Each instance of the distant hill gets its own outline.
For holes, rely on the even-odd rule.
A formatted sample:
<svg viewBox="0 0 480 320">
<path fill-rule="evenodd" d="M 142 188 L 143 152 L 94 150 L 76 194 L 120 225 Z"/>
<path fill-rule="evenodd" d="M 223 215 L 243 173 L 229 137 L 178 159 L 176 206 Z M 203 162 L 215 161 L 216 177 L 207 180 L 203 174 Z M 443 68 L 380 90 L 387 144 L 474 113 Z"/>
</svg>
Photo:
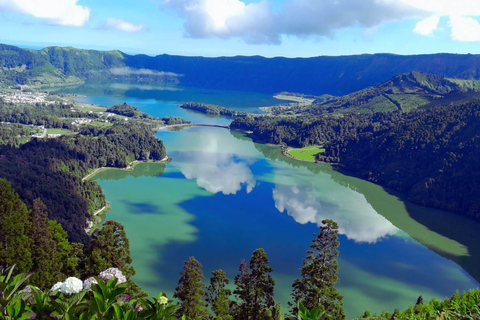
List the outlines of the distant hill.
<svg viewBox="0 0 480 320">
<path fill-rule="evenodd" d="M 444 76 L 425 73 L 417 71 L 397 75 L 386 81 L 368 88 L 343 96 L 331 99 L 325 102 L 319 99 L 309 106 L 297 108 L 289 108 L 298 113 L 306 113 L 317 114 L 337 112 L 370 113 L 396 111 L 394 110 L 409 111 L 433 103 L 439 103 L 445 98 L 449 98 L 454 94 L 461 94 L 469 92 L 480 92 L 480 80 L 470 80 L 450 78 Z"/>
<path fill-rule="evenodd" d="M 50 47 L 40 50 L 24 49 L 7 45 L 0 45 L 0 78 L 19 83 L 47 84 L 53 82 L 62 83 L 72 83 L 88 79 L 126 79 L 163 81 L 214 89 L 240 90 L 271 93 L 285 91 L 319 95 L 323 94 L 344 95 L 363 89 L 402 73 L 408 73 L 416 70 L 452 78 L 467 79 L 480 79 L 480 55 L 437 54 L 404 56 L 389 54 L 360 55 L 331 57 L 325 56 L 310 58 L 266 58 L 258 56 L 246 57 L 242 56 L 210 58 L 161 55 L 154 57 L 143 55 L 128 55 L 119 51 L 107 51 L 85 50 L 72 48 Z"/>
</svg>

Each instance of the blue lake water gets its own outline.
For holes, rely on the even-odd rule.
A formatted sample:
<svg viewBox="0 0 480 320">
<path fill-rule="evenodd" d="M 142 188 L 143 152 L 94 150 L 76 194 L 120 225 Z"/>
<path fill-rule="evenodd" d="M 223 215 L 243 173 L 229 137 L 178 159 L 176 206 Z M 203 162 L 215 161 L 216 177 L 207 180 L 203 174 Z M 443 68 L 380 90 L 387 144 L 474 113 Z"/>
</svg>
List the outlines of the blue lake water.
<svg viewBox="0 0 480 320">
<path fill-rule="evenodd" d="M 375 312 L 409 307 L 422 294 L 425 299 L 450 297 L 455 291 L 476 288 L 480 277 L 477 267 L 480 248 L 476 231 L 480 225 L 460 216 L 414 205 L 379 186 L 336 171 L 326 165 L 299 162 L 282 156 L 278 147 L 256 144 L 239 133 L 219 128 L 194 127 L 172 132 L 160 131 L 156 136 L 164 141 L 172 161 L 166 164 L 139 164 L 133 172 L 111 170 L 102 172 L 95 176 L 113 207 L 106 217 L 124 223 L 129 239 L 137 275 L 134 279 L 153 296 L 162 290 L 172 297 L 184 261 L 193 256 L 203 264 L 206 283 L 212 270 L 222 268 L 233 282 L 242 258 L 248 260 L 255 248 L 264 248 L 274 270 L 273 276 L 276 281 L 275 299 L 286 307 L 293 280 L 298 277 L 303 258 L 315 232 L 323 219 L 334 219 L 339 225 L 340 236 L 339 277 L 339 290 L 344 296 L 344 304 L 348 319 L 358 316 L 366 309 Z M 82 102 L 104 105 L 127 102 L 150 114 L 157 116 L 179 116 L 195 122 L 228 123 L 227 119 L 209 117 L 177 108 L 177 104 L 186 101 L 198 101 L 244 110 L 256 110 L 259 106 L 279 103 L 273 98 L 255 93 L 227 92 L 187 88 L 178 91 L 136 89 L 126 90 L 112 89 L 110 84 L 87 90 L 85 86 L 69 91 L 88 95 Z"/>
</svg>

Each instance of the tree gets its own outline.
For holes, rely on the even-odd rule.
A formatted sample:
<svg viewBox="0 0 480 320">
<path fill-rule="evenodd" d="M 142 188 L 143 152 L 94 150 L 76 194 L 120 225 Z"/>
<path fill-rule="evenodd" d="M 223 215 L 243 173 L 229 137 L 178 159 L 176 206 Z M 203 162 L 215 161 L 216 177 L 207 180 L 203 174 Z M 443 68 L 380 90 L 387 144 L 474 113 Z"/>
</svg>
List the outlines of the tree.
<svg viewBox="0 0 480 320">
<path fill-rule="evenodd" d="M 242 319 L 260 320 L 272 317 L 272 309 L 275 304 L 273 299 L 275 282 L 270 274 L 274 270 L 268 266 L 268 259 L 264 249 L 256 249 L 251 257 L 249 265 L 243 260 L 239 268 L 240 273 L 235 278 L 235 284 L 237 288 L 234 292 L 240 302 L 236 318 Z"/>
<path fill-rule="evenodd" d="M 180 274 L 181 276 L 178 283 L 179 285 L 175 290 L 174 297 L 180 299 L 180 308 L 178 312 L 180 315 L 184 315 L 194 320 L 198 320 L 205 319 L 208 315 L 208 311 L 206 304 L 203 300 L 206 295 L 204 288 L 205 286 L 202 281 L 204 277 L 201 264 L 193 257 L 191 257 L 184 263 L 183 270 Z"/>
<path fill-rule="evenodd" d="M 208 290 L 206 302 L 210 304 L 211 309 L 215 315 L 214 320 L 234 320 L 230 313 L 230 303 L 229 298 L 231 294 L 231 290 L 225 288 L 225 286 L 229 284 L 229 280 L 223 270 L 212 271 L 212 276 L 210 279 L 210 286 L 207 288 Z"/>
<path fill-rule="evenodd" d="M 87 253 L 87 257 L 85 261 L 85 271 L 87 276 L 97 275 L 102 271 L 112 267 L 118 268 L 128 279 L 135 274 L 135 270 L 130 264 L 132 263 L 132 259 L 130 255 L 129 241 L 124 230 L 123 224 L 111 220 L 104 223 L 101 230 L 97 231 L 94 235 L 89 249 Z"/>
<path fill-rule="evenodd" d="M 343 297 L 335 290 L 335 285 L 339 280 L 337 275 L 338 269 L 338 264 L 337 262 L 339 241 L 337 236 L 338 230 L 338 224 L 331 220 L 322 220 L 323 226 L 320 227 L 320 232 L 318 235 L 314 234 L 314 238 L 310 247 L 312 249 L 307 251 L 307 256 L 303 261 L 303 265 L 301 269 L 302 278 L 294 281 L 292 297 L 294 301 L 293 310 L 294 314 L 297 314 L 296 306 L 299 301 L 308 309 L 319 307 L 329 315 L 335 319 L 345 319 L 343 308 Z"/>
<path fill-rule="evenodd" d="M 31 250 L 33 263 L 32 270 L 34 273 L 30 279 L 32 284 L 43 289 L 51 287 L 55 282 L 63 281 L 66 277 L 62 273 L 63 257 L 58 250 L 57 242 L 49 221 L 46 211 L 46 207 L 40 199 L 35 199 L 30 213 L 31 221 L 28 236 L 32 242 Z"/>
<path fill-rule="evenodd" d="M 19 198 L 18 194 L 14 191 L 9 182 L 0 178 L 0 264 L 6 267 L 16 264 L 16 272 L 29 272 L 32 266 L 31 241 L 27 235 L 27 231 L 30 226 L 29 215 L 29 211 L 26 206 Z"/>
</svg>

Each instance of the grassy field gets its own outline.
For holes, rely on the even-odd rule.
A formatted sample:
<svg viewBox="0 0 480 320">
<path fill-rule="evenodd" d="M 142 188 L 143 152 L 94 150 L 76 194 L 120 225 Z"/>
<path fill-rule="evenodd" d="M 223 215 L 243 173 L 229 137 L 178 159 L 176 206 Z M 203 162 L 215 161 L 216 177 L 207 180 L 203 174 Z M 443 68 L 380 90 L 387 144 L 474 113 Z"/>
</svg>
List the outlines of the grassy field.
<svg viewBox="0 0 480 320">
<path fill-rule="evenodd" d="M 315 161 L 315 157 L 314 156 L 319 153 L 322 153 L 326 150 L 320 147 L 322 146 L 314 145 L 302 148 L 293 148 L 288 150 L 287 153 L 293 157 L 297 159 L 305 161 L 313 162 Z"/>
<path fill-rule="evenodd" d="M 79 108 L 79 110 L 86 112 L 90 111 L 95 112 L 104 112 L 108 109 L 105 107 L 103 107 L 90 104 L 81 104 Z"/>
<path fill-rule="evenodd" d="M 104 128 L 113 126 L 113 124 L 112 123 L 108 123 L 100 121 L 94 121 L 96 122 L 89 123 L 89 125 L 98 127 L 102 127 Z"/>
<path fill-rule="evenodd" d="M 47 129 L 47 134 L 60 134 L 64 135 L 69 134 L 73 134 L 74 132 L 70 130 L 66 129 L 50 128 Z"/>
</svg>

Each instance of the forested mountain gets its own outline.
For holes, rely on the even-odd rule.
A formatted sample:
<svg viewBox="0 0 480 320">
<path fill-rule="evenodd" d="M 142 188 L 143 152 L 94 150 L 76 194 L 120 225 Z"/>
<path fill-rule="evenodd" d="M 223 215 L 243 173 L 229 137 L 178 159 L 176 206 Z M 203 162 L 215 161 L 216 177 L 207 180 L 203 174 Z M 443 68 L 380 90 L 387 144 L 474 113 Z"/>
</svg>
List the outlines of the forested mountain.
<svg viewBox="0 0 480 320">
<path fill-rule="evenodd" d="M 87 220 L 93 212 L 105 205 L 105 198 L 97 183 L 81 179 L 92 169 L 104 166 L 115 167 L 126 167 L 128 163 L 134 160 L 160 160 L 164 158 L 166 153 L 162 142 L 154 137 L 152 129 L 144 125 L 124 124 L 106 128 L 90 127 L 82 130 L 77 136 L 65 136 L 55 139 L 35 139 L 17 148 L 10 146 L 0 146 L 0 177 L 9 181 L 25 203 L 31 207 L 34 200 L 39 198 L 45 203 L 49 218 L 58 221 L 68 233 L 70 239 L 76 242 L 88 243 L 89 239 L 84 230 L 87 226 Z"/>
<path fill-rule="evenodd" d="M 401 73 L 406 73 L 416 70 L 429 73 L 464 79 L 480 79 L 480 55 L 437 54 L 404 56 L 389 54 L 381 54 L 331 57 L 325 56 L 310 58 L 265 58 L 258 56 L 246 57 L 242 56 L 213 58 L 160 55 L 155 57 L 144 55 L 130 55 L 117 51 L 106 51 L 84 50 L 70 48 L 50 47 L 40 50 L 23 49 L 7 45 L 0 45 L 0 59 L 1 77 L 10 81 L 20 83 L 40 84 L 77 82 L 86 79 L 131 79 L 177 83 L 215 89 L 241 90 L 272 93 L 286 91 L 320 95 L 325 93 L 337 95 L 344 95 L 374 85 Z"/>
<path fill-rule="evenodd" d="M 387 112 L 398 110 L 403 111 L 408 111 L 432 103 L 440 103 L 446 98 L 450 98 L 452 95 L 480 91 L 480 80 L 469 80 L 452 78 L 448 78 L 441 75 L 437 75 L 414 71 L 409 73 L 397 75 L 386 81 L 376 85 L 344 96 L 332 98 L 325 102 L 321 100 L 314 101 L 311 105 L 303 106 L 294 106 L 285 108 L 277 107 L 272 107 L 270 110 L 277 114 L 281 114 L 287 112 L 297 114 L 319 114 L 336 112 L 345 113 L 366 113 Z"/>
<path fill-rule="evenodd" d="M 317 156 L 319 161 L 338 163 L 349 171 L 369 180 L 405 193 L 416 203 L 461 213 L 480 219 L 480 184 L 478 160 L 480 153 L 480 100 L 472 99 L 466 103 L 463 98 L 455 102 L 451 99 L 442 104 L 438 104 L 434 107 L 428 106 L 405 112 L 399 110 L 385 113 L 363 114 L 346 113 L 341 116 L 337 114 L 288 116 L 246 116 L 236 117 L 231 125 L 231 129 L 239 129 L 251 132 L 251 136 L 258 141 L 295 146 L 302 146 L 318 144 L 325 147 L 325 153 Z"/>
</svg>

